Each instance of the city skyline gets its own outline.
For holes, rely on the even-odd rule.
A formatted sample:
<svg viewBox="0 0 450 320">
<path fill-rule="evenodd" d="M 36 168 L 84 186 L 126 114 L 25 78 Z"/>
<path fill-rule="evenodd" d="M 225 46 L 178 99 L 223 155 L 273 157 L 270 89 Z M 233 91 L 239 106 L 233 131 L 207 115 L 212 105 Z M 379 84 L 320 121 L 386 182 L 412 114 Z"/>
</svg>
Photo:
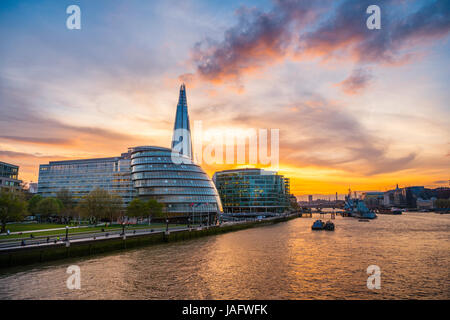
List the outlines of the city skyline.
<svg viewBox="0 0 450 320">
<path fill-rule="evenodd" d="M 145 145 L 170 146 L 179 85 L 185 81 L 191 121 L 201 120 L 205 130 L 244 130 L 250 128 L 280 128 L 280 173 L 291 178 L 291 192 L 296 195 L 345 193 L 350 186 L 354 190 L 389 190 L 398 185 L 448 186 L 450 153 L 448 118 L 448 66 L 450 25 L 448 19 L 450 5 L 444 1 L 414 2 L 377 1 L 382 9 L 382 29 L 369 31 L 365 25 L 367 1 L 361 1 L 356 5 L 343 0 L 330 6 L 329 1 L 318 1 L 311 4 L 305 1 L 249 1 L 245 7 L 235 2 L 220 3 L 195 1 L 152 3 L 133 1 L 122 3 L 76 1 L 35 3 L 6 1 L 1 4 L 0 21 L 2 37 L 10 46 L 0 48 L 0 106 L 2 110 L 0 137 L 0 160 L 20 166 L 19 178 L 25 181 L 37 181 L 39 165 L 50 161 L 114 156 L 131 146 Z M 67 30 L 65 8 L 73 2 L 80 6 L 82 14 L 82 30 Z M 243 166 L 201 165 L 210 176 L 216 171 Z"/>
</svg>

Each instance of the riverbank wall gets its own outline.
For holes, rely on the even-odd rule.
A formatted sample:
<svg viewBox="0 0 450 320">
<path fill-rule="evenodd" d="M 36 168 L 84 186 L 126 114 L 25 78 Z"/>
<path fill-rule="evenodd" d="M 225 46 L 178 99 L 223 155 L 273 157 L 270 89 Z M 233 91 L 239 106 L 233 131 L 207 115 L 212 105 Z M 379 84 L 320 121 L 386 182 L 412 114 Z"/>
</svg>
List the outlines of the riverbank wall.
<svg viewBox="0 0 450 320">
<path fill-rule="evenodd" d="M 71 242 L 69 245 L 65 242 L 44 246 L 18 248 L 0 252 L 0 268 L 5 268 L 46 262 L 55 260 L 99 254 L 109 252 L 128 249 L 162 243 L 180 241 L 235 231 L 287 221 L 300 216 L 297 214 L 256 221 L 233 224 L 226 224 L 219 226 L 214 226 L 199 228 L 193 228 L 186 230 L 172 230 L 140 235 L 127 234 L 126 237 Z"/>
</svg>

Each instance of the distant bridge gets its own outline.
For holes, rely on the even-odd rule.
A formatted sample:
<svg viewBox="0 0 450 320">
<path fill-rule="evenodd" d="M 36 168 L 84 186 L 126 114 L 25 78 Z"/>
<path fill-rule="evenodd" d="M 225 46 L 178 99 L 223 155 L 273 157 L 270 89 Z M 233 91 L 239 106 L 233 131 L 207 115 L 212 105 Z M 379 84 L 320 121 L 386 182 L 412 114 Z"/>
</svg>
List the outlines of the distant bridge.
<svg viewBox="0 0 450 320">
<path fill-rule="evenodd" d="M 316 204 L 317 203 L 310 203 L 302 204 L 301 207 L 304 208 L 309 208 L 322 209 L 326 208 L 335 209 L 343 209 L 344 207 L 344 203 L 343 201 L 340 201 L 336 202 L 328 202 Z"/>
<path fill-rule="evenodd" d="M 266 212 L 243 212 L 235 213 L 237 212 L 233 213 L 224 213 L 221 215 L 223 219 L 231 219 L 231 220 L 235 218 L 256 218 L 260 216 L 263 217 L 274 217 L 281 216 L 285 215 L 280 213 Z"/>
</svg>

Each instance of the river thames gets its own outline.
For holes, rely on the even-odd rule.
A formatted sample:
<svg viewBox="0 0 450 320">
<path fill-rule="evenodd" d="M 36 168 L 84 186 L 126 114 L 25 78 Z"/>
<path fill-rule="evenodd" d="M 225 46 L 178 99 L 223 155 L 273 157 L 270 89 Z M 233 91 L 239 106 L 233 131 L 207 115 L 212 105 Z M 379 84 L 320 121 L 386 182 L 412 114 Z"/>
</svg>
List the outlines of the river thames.
<svg viewBox="0 0 450 320">
<path fill-rule="evenodd" d="M 378 219 L 368 222 L 361 222 L 353 218 L 335 217 L 335 232 L 310 230 L 314 218 L 300 218 L 272 225 L 191 240 L 145 247 L 137 249 L 84 258 L 69 259 L 45 264 L 4 270 L 0 271 L 0 299 L 450 299 L 450 215 L 407 212 L 400 216 L 379 215 Z M 65 284 L 69 275 L 65 271 L 69 265 L 78 265 L 81 270 L 81 290 L 69 290 Z M 381 270 L 381 289 L 367 289 L 368 265 L 378 265 Z"/>
</svg>

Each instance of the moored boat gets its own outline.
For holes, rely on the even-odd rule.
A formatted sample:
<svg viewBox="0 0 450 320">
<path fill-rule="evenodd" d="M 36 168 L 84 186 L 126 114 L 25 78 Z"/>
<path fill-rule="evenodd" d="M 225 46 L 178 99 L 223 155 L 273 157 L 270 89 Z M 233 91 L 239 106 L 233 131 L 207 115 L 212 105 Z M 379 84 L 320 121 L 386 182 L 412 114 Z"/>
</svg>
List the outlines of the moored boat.
<svg viewBox="0 0 450 320">
<path fill-rule="evenodd" d="M 328 231 L 334 231 L 335 227 L 334 223 L 330 221 L 327 221 L 325 224 L 324 229 Z"/>
<path fill-rule="evenodd" d="M 391 214 L 396 214 L 398 213 L 394 213 L 393 208 L 380 208 L 376 211 L 380 214 L 386 214 L 393 215 Z"/>
<path fill-rule="evenodd" d="M 313 223 L 312 228 L 312 230 L 323 230 L 325 226 L 324 222 L 321 220 L 317 220 Z"/>
<path fill-rule="evenodd" d="M 393 208 L 381 208 L 377 210 L 379 214 L 399 215 L 401 215 L 403 211 L 401 209 Z"/>
<path fill-rule="evenodd" d="M 346 198 L 346 200 L 344 209 L 347 214 L 351 216 L 356 218 L 369 219 L 373 219 L 377 218 L 377 216 L 374 211 L 368 209 L 363 200 L 355 198 L 351 198 L 351 192 L 349 189 L 349 194 Z"/>
</svg>

